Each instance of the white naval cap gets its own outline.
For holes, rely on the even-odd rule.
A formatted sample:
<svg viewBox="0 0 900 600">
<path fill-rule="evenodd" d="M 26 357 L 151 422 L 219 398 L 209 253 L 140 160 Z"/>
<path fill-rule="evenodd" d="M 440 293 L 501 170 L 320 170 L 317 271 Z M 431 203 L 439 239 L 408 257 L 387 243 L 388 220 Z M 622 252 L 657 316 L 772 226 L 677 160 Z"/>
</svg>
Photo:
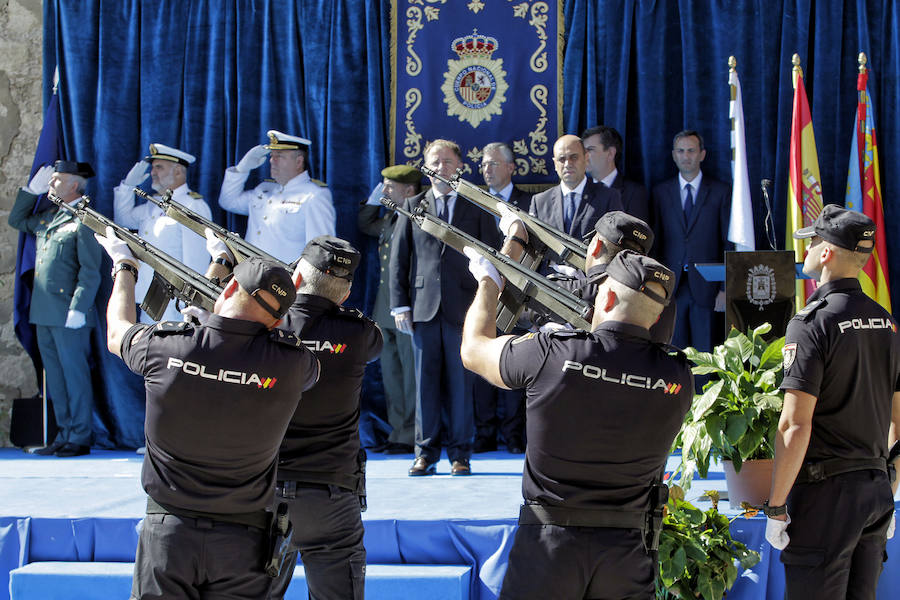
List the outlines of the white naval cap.
<svg viewBox="0 0 900 600">
<path fill-rule="evenodd" d="M 297 150 L 303 148 L 309 149 L 311 141 L 301 137 L 289 135 L 275 130 L 270 130 L 266 133 L 270 141 L 265 147 L 270 150 Z"/>
<path fill-rule="evenodd" d="M 147 162 L 151 162 L 158 159 L 174 162 L 187 166 L 191 165 L 196 161 L 196 157 L 180 150 L 158 143 L 154 143 L 149 145 L 150 154 L 143 159 Z"/>
</svg>

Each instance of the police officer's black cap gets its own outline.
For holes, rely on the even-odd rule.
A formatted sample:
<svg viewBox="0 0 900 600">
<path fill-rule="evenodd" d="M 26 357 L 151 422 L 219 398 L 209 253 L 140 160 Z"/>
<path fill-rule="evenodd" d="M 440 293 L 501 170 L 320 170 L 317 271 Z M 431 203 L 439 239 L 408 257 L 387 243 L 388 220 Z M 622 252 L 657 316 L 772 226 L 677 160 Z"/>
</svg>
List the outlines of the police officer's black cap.
<svg viewBox="0 0 900 600">
<path fill-rule="evenodd" d="M 60 173 L 74 174 L 86 179 L 94 176 L 95 173 L 90 164 L 86 162 L 82 162 L 62 160 L 57 160 L 54 166 L 55 172 Z"/>
<path fill-rule="evenodd" d="M 605 275 L 630 288 L 643 293 L 655 301 L 664 305 L 668 305 L 674 289 L 675 277 L 672 271 L 654 259 L 631 250 L 623 250 L 617 254 L 607 266 Z M 646 286 L 650 283 L 657 283 L 664 289 L 665 297 L 661 296 Z"/>
<path fill-rule="evenodd" d="M 813 225 L 798 230 L 793 233 L 794 239 L 803 239 L 818 236 L 840 247 L 853 251 L 865 253 L 871 253 L 874 248 L 874 243 L 868 247 L 858 245 L 863 241 L 874 241 L 877 227 L 872 219 L 860 212 L 845 209 L 833 204 L 828 204 L 823 209 Z"/>
<path fill-rule="evenodd" d="M 654 239 L 654 233 L 646 222 L 622 211 L 610 211 L 601 216 L 595 224 L 595 231 L 609 241 L 625 248 L 637 251 L 643 254 L 647 254 L 652 246 Z"/>
<path fill-rule="evenodd" d="M 421 180 L 421 172 L 417 169 L 408 165 L 395 165 L 384 168 L 381 172 L 382 177 L 394 181 L 405 184 L 418 184 Z"/>
<path fill-rule="evenodd" d="M 329 275 L 349 281 L 353 281 L 353 275 L 360 261 L 360 254 L 353 246 L 343 239 L 328 235 L 321 235 L 308 242 L 300 257 L 321 271 Z"/>
<path fill-rule="evenodd" d="M 250 294 L 262 307 L 274 317 L 281 319 L 296 298 L 296 290 L 290 273 L 279 263 L 256 257 L 251 257 L 238 263 L 235 267 L 233 273 L 234 278 L 246 292 Z M 278 310 L 274 309 L 267 301 L 256 294 L 263 290 L 269 292 L 274 298 L 278 304 Z"/>
</svg>

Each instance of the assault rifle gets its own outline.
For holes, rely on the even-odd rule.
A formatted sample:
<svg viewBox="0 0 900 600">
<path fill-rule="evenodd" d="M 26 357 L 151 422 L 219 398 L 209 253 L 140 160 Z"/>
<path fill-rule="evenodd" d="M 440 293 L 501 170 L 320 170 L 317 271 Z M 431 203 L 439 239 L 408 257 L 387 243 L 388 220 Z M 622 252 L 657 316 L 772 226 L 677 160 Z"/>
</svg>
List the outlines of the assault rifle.
<svg viewBox="0 0 900 600">
<path fill-rule="evenodd" d="M 119 238 L 126 243 L 136 258 L 146 264 L 154 270 L 153 280 L 147 293 L 141 304 L 141 308 L 155 321 L 162 316 L 170 299 L 197 306 L 211 312 L 222 288 L 200 274 L 181 263 L 135 234 L 115 223 L 103 215 L 88 207 L 91 200 L 86 194 L 73 207 L 52 195 L 49 198 L 62 209 L 74 214 L 83 224 L 98 234 L 106 236 L 106 227 L 111 227 Z"/>
<path fill-rule="evenodd" d="M 499 299 L 497 327 L 506 334 L 514 327 L 523 309 L 536 303 L 577 328 L 589 330 L 593 306 L 570 292 L 552 283 L 542 276 L 467 233 L 426 212 L 423 198 L 412 213 L 384 196 L 380 201 L 388 208 L 408 218 L 424 231 L 460 252 L 466 247 L 472 247 L 492 263 L 507 282 Z"/>
<path fill-rule="evenodd" d="M 238 263 L 249 257 L 258 257 L 278 263 L 289 271 L 293 270 L 291 266 L 286 264 L 246 241 L 239 235 L 209 220 L 178 202 L 172 199 L 172 190 L 166 190 L 159 200 L 139 188 L 135 188 L 133 193 L 157 205 L 167 216 L 196 233 L 201 237 L 205 239 L 205 229 L 209 228 L 230 250 Z"/>
<path fill-rule="evenodd" d="M 561 261 L 565 262 L 584 272 L 587 248 L 585 243 L 555 228 L 525 211 L 494 196 L 476 185 L 461 178 L 459 170 L 449 179 L 424 166 L 418 168 L 427 176 L 443 182 L 448 185 L 460 195 L 498 217 L 502 216 L 499 207 L 503 204 L 518 218 L 522 220 L 529 235 L 529 242 L 521 263 L 535 271 L 544 258 L 545 253 L 549 250 Z"/>
</svg>

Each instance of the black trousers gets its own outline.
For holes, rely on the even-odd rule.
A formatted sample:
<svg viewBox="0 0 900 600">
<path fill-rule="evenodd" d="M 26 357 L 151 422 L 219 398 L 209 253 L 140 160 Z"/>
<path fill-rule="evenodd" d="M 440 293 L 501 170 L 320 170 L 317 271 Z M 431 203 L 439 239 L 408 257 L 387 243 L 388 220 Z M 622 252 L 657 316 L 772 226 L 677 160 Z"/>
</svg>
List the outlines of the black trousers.
<svg viewBox="0 0 900 600">
<path fill-rule="evenodd" d="M 524 441 L 525 416 L 524 389 L 506 390 L 495 387 L 480 377 L 475 376 L 473 391 L 476 439 L 483 439 L 496 442 L 498 431 L 507 445 L 513 440 L 521 445 Z"/>
<path fill-rule="evenodd" d="M 553 525 L 519 525 L 509 556 L 508 565 L 500 595 L 501 600 L 543 599 L 552 598 L 562 600 L 599 599 L 619 600 L 632 599 L 653 600 L 655 593 L 656 562 L 645 550 L 639 529 L 568 527 Z"/>
<path fill-rule="evenodd" d="M 272 580 L 262 570 L 265 536 L 263 530 L 243 525 L 193 518 L 184 518 L 169 514 L 148 514 L 144 519 L 138 542 L 131 600 L 159 599 L 224 600 L 258 600 L 267 596 Z"/>
<path fill-rule="evenodd" d="M 816 483 L 794 484 L 787 501 L 788 512 L 792 521 L 787 530 L 790 542 L 780 556 L 785 568 L 786 598 L 790 600 L 813 598 L 818 600 L 841 599 L 875 599 L 877 583 L 885 559 L 886 533 L 894 508 L 888 477 L 883 471 L 866 470 L 841 474 Z"/>
<path fill-rule="evenodd" d="M 290 554 L 285 559 L 280 576 L 274 580 L 269 598 L 282 599 L 287 590 L 299 555 L 304 566 L 309 598 L 313 600 L 361 600 L 364 596 L 366 553 L 363 543 L 364 530 L 360 512 L 359 498 L 356 493 L 336 486 L 327 486 L 328 489 L 301 487 L 299 483 L 293 499 L 276 496 L 277 502 L 287 502 L 294 530 Z"/>
</svg>

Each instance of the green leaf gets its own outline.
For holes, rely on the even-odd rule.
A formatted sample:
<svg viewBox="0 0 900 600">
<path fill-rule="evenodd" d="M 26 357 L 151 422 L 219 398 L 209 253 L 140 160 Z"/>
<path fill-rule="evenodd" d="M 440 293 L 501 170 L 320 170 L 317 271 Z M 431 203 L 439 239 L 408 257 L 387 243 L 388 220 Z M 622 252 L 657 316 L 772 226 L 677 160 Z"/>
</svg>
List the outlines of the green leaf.
<svg viewBox="0 0 900 600">
<path fill-rule="evenodd" d="M 681 573 L 684 571 L 686 563 L 686 557 L 685 550 L 681 547 L 679 547 L 672 556 L 669 572 L 677 573 Z"/>
<path fill-rule="evenodd" d="M 776 367 L 780 369 L 782 368 L 783 360 L 782 350 L 786 339 L 782 337 L 766 346 L 760 358 L 760 368 L 772 368 Z"/>
<path fill-rule="evenodd" d="M 743 414 L 732 414 L 727 417 L 725 432 L 725 437 L 731 444 L 736 445 L 747 430 L 747 421 Z"/>
<path fill-rule="evenodd" d="M 706 413 L 717 401 L 725 382 L 719 380 L 709 387 L 699 398 L 695 397 L 694 405 L 691 411 L 691 415 L 694 421 L 699 421 L 703 419 Z"/>
</svg>

